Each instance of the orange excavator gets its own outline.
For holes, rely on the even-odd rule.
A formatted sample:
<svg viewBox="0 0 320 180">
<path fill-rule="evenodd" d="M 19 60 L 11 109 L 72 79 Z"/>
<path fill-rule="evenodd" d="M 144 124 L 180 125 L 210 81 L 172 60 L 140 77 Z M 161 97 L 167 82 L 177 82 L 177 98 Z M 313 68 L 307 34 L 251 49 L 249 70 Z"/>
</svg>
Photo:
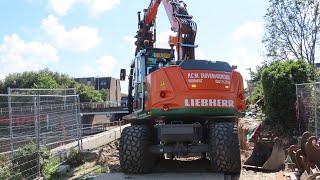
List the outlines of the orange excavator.
<svg viewBox="0 0 320 180">
<path fill-rule="evenodd" d="M 186 155 L 199 155 L 211 161 L 212 171 L 226 173 L 239 173 L 241 168 L 240 153 L 237 126 L 237 119 L 244 115 L 245 105 L 245 100 L 242 75 L 237 71 L 235 66 L 230 66 L 227 62 L 219 61 L 195 60 L 195 40 L 197 28 L 192 16 L 188 12 L 184 1 L 174 0 L 151 0 L 148 8 L 144 10 L 143 19 L 138 11 L 138 23 L 135 57 L 131 64 L 130 71 L 128 77 L 129 82 L 128 89 L 128 104 L 129 114 L 123 117 L 132 124 L 122 131 L 120 142 L 120 163 L 122 170 L 126 173 L 151 173 L 158 160 L 164 157 L 169 158 L 180 157 Z M 162 2 L 171 24 L 171 28 L 177 36 L 169 36 L 169 49 L 155 48 L 156 36 L 156 30 L 155 26 L 157 11 Z M 121 68 L 120 79 L 125 81 L 126 75 L 126 70 Z"/>
</svg>

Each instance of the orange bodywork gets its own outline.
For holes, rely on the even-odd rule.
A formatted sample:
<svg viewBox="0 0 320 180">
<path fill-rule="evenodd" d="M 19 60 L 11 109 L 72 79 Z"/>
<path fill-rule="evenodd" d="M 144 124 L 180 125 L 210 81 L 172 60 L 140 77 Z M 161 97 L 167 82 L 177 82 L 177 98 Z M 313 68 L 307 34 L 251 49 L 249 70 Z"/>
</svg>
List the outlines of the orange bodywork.
<svg viewBox="0 0 320 180">
<path fill-rule="evenodd" d="M 168 66 L 170 67 L 161 68 L 147 76 L 144 83 L 145 87 L 144 89 L 148 92 L 144 102 L 144 111 L 155 110 L 162 110 L 164 114 L 172 110 L 177 109 L 232 109 L 242 113 L 245 109 L 244 91 L 243 84 L 243 79 L 241 75 L 238 71 L 234 70 L 229 72 L 202 70 L 186 70 L 182 69 L 178 66 Z"/>
</svg>

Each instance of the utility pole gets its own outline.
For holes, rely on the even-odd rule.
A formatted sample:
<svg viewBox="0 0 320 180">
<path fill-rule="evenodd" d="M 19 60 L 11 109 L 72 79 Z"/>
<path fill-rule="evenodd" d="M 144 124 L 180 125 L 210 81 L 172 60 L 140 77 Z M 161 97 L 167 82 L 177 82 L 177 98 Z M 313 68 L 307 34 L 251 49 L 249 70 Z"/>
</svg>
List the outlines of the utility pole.
<svg viewBox="0 0 320 180">
<path fill-rule="evenodd" d="M 251 96 L 251 87 L 249 86 L 253 85 L 252 70 L 251 68 L 247 68 L 246 70 L 249 70 L 250 76 L 250 80 L 247 80 L 248 92 L 249 96 Z"/>
</svg>

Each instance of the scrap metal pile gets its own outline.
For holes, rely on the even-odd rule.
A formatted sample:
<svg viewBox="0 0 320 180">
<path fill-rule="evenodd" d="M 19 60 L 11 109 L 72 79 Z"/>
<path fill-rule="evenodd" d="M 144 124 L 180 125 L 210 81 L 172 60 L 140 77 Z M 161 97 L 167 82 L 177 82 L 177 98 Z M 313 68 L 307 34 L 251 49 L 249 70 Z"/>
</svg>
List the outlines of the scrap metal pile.
<svg viewBox="0 0 320 180">
<path fill-rule="evenodd" d="M 289 168 L 290 168 L 294 171 L 299 171 L 302 175 L 301 174 L 301 179 L 316 179 L 316 177 L 320 178 L 320 172 L 318 168 L 319 166 L 320 168 L 320 138 L 318 138 L 311 133 L 309 132 L 305 132 L 299 141 L 298 145 L 292 145 L 288 150 L 288 154 Z"/>
<path fill-rule="evenodd" d="M 277 137 L 279 134 L 266 125 L 262 123 L 254 130 L 254 131 L 251 135 L 249 141 L 254 143 L 254 147 L 253 151 L 251 155 L 246 161 L 243 166 L 244 168 L 249 169 L 264 170 L 271 171 L 275 171 L 280 169 L 283 167 L 285 160 L 286 157 L 284 148 L 281 139 Z"/>
</svg>

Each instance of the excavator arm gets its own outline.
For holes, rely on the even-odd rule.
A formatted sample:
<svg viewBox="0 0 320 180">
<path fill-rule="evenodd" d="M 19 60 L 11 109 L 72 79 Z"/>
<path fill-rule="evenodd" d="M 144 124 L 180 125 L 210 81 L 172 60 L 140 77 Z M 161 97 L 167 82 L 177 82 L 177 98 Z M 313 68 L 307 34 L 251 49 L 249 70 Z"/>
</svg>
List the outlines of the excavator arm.
<svg viewBox="0 0 320 180">
<path fill-rule="evenodd" d="M 138 29 L 136 37 L 137 39 L 135 43 L 136 47 L 136 53 L 138 53 L 141 49 L 146 48 L 153 48 L 156 41 L 156 31 L 155 24 L 157 12 L 159 7 L 162 2 L 168 16 L 169 20 L 171 24 L 171 30 L 177 33 L 177 36 L 169 36 L 169 44 L 172 48 L 176 46 L 177 56 L 178 54 L 177 60 L 195 59 L 195 54 L 194 50 L 197 46 L 194 44 L 196 35 L 197 28 L 196 23 L 192 20 L 192 16 L 187 13 L 186 5 L 183 1 L 175 0 L 151 0 L 148 8 L 144 10 L 144 16 L 142 20 L 139 11 L 138 14 Z"/>
</svg>

